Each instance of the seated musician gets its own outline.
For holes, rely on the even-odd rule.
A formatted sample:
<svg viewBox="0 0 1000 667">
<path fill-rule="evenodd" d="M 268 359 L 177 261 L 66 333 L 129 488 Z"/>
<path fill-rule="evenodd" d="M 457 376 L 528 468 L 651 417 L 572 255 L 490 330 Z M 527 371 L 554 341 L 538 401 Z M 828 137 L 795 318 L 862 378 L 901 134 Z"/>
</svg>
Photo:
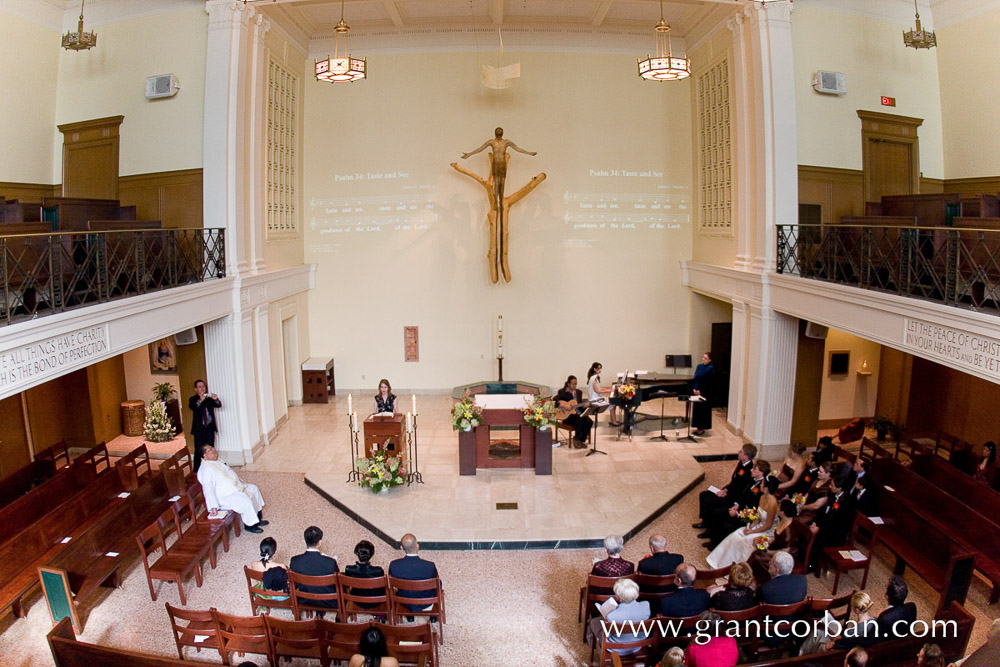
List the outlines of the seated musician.
<svg viewBox="0 0 1000 667">
<path fill-rule="evenodd" d="M 574 428 L 575 433 L 571 448 L 586 448 L 586 443 L 593 425 L 593 420 L 588 416 L 584 416 L 577 413 L 576 409 L 584 404 L 581 391 L 577 389 L 577 379 L 575 375 L 570 375 L 559 392 L 555 395 L 554 400 L 560 411 L 558 415 L 560 422 Z M 558 441 L 553 446 L 558 446 Z"/>
<path fill-rule="evenodd" d="M 392 416 L 395 414 L 395 406 L 396 396 L 392 393 L 391 386 L 388 380 L 384 378 L 379 382 L 379 392 L 374 397 L 374 401 L 375 405 L 374 414 Z"/>
</svg>

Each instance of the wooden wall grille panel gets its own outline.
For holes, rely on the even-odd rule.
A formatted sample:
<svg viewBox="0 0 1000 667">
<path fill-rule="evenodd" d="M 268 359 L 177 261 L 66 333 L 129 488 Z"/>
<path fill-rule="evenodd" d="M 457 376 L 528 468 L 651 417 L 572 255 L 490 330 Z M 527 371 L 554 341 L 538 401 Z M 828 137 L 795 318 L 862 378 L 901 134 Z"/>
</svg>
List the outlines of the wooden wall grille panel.
<svg viewBox="0 0 1000 667">
<path fill-rule="evenodd" d="M 730 93 L 728 59 L 724 58 L 697 78 L 697 114 L 699 145 L 699 169 L 700 209 L 699 232 L 732 232 L 732 152 L 730 110 Z"/>
<path fill-rule="evenodd" d="M 267 116 L 267 172 L 266 195 L 266 230 L 268 238 L 298 235 L 297 183 L 298 105 L 299 77 L 273 60 L 269 62 Z"/>
</svg>

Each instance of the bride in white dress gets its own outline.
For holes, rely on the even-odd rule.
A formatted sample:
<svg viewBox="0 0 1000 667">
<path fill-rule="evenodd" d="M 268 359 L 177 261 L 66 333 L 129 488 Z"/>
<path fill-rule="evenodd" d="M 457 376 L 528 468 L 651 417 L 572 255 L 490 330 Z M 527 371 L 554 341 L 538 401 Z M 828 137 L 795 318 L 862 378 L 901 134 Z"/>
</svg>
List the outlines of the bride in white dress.
<svg viewBox="0 0 1000 667">
<path fill-rule="evenodd" d="M 760 535 L 766 535 L 769 540 L 773 539 L 777 514 L 778 503 L 773 494 L 781 481 L 776 477 L 772 475 L 767 477 L 763 486 L 763 491 L 758 508 L 760 516 L 758 520 L 746 528 L 739 528 L 724 538 L 722 542 L 707 556 L 706 561 L 712 569 L 728 567 L 734 563 L 746 561 L 754 551 L 753 541 Z"/>
</svg>

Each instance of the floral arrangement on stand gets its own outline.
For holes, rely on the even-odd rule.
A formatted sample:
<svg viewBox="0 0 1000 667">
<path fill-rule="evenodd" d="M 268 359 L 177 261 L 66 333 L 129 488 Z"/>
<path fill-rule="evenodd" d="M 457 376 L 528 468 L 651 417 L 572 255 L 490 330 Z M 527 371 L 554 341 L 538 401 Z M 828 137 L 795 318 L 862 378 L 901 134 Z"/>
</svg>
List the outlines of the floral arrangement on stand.
<svg viewBox="0 0 1000 667">
<path fill-rule="evenodd" d="M 760 518 L 760 514 L 757 508 L 748 507 L 738 511 L 737 516 L 748 526 L 749 526 Z"/>
<path fill-rule="evenodd" d="M 370 489 L 374 494 L 403 484 L 405 480 L 402 474 L 402 462 L 399 457 L 389 455 L 385 449 L 378 449 L 368 458 L 359 458 L 356 463 L 358 471 L 361 475 L 359 485 Z M 388 446 L 388 439 L 383 446 Z"/>
<path fill-rule="evenodd" d="M 635 385 L 629 384 L 621 384 L 617 386 L 617 395 L 621 398 L 626 402 L 631 400 L 635 396 L 636 390 Z"/>
<path fill-rule="evenodd" d="M 543 430 L 556 421 L 556 411 L 554 403 L 550 400 L 547 400 L 538 395 L 527 407 L 523 409 L 524 421 L 529 425 L 537 429 Z"/>
<path fill-rule="evenodd" d="M 463 399 L 454 404 L 452 411 L 452 420 L 453 430 L 461 430 L 468 431 L 482 424 L 482 407 L 477 405 L 467 392 Z"/>
<path fill-rule="evenodd" d="M 753 540 L 753 545 L 757 551 L 766 551 L 770 543 L 769 538 L 765 535 L 760 535 Z"/>
<path fill-rule="evenodd" d="M 143 435 L 150 442 L 155 443 L 168 442 L 174 438 L 175 432 L 171 419 L 167 413 L 165 403 L 161 400 L 152 400 L 145 410 L 145 420 L 143 426 Z"/>
<path fill-rule="evenodd" d="M 796 493 L 791 497 L 792 502 L 801 508 L 801 506 L 805 504 L 807 498 L 806 494 L 802 493 Z"/>
</svg>

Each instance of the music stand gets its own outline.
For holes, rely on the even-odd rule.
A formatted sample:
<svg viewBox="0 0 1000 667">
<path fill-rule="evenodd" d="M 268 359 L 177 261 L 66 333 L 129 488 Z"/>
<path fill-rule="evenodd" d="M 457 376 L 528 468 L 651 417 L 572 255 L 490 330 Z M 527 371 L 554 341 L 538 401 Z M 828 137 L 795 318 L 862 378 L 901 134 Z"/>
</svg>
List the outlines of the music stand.
<svg viewBox="0 0 1000 667">
<path fill-rule="evenodd" d="M 594 454 L 602 454 L 606 455 L 608 453 L 597 449 L 597 435 L 598 415 L 606 411 L 611 407 L 610 403 L 596 405 L 592 404 L 588 405 L 586 409 L 579 415 L 584 416 L 594 415 L 594 427 L 591 432 L 592 442 L 592 446 L 591 450 L 587 452 L 586 456 L 590 456 Z"/>
<path fill-rule="evenodd" d="M 699 441 L 691 435 L 691 418 L 692 402 L 702 402 L 704 399 L 697 400 L 696 397 L 688 395 L 679 395 L 677 400 L 685 402 L 685 419 L 687 422 L 687 435 L 683 437 L 678 438 L 678 442 L 683 441 L 691 442 L 695 443 Z"/>
<path fill-rule="evenodd" d="M 664 434 L 664 401 L 661 399 L 661 414 L 660 419 L 661 431 L 659 435 L 650 439 L 654 440 L 661 440 L 666 442 L 669 441 L 669 437 Z M 676 393 L 661 389 L 651 394 L 649 398 L 656 398 L 663 399 L 677 395 Z"/>
</svg>

